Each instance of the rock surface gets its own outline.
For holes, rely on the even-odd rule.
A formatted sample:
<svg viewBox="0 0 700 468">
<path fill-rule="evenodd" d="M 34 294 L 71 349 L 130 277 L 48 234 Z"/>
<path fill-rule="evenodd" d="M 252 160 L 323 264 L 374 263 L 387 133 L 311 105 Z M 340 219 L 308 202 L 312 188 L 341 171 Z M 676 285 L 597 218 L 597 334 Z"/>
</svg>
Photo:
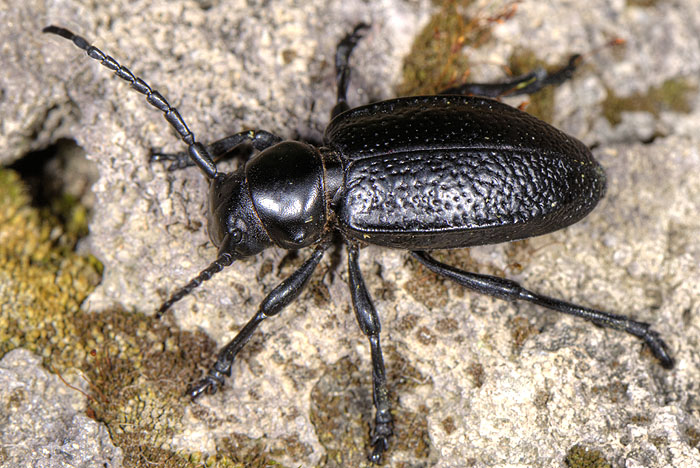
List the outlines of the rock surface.
<svg viewBox="0 0 700 468">
<path fill-rule="evenodd" d="M 78 389 L 72 388 L 42 367 L 40 358 L 26 350 L 16 349 L 6 354 L 0 361 L 0 443 L 2 450 L 0 457 L 0 466 L 7 467 L 32 466 L 47 468 L 61 468 L 65 467 L 86 468 L 100 467 L 117 468 L 122 466 L 122 454 L 120 449 L 114 446 L 105 427 L 85 415 L 85 396 Z"/>
<path fill-rule="evenodd" d="M 362 267 L 383 323 L 383 340 L 397 424 L 387 466 L 489 467 L 560 466 L 575 446 L 596 449 L 614 466 L 642 467 L 699 466 L 700 300 L 700 100 L 696 91 L 686 98 L 687 112 L 669 105 L 639 106 L 655 90 L 683 79 L 697 88 L 700 68 L 700 8 L 695 0 L 668 2 L 614 2 L 591 0 L 583 12 L 576 2 L 520 2 L 512 18 L 492 26 L 492 37 L 476 50 L 465 49 L 473 66 L 469 79 L 498 79 L 510 55 L 525 48 L 549 64 L 563 63 L 571 53 L 590 51 L 619 35 L 627 41 L 625 47 L 598 51 L 555 93 L 554 124 L 591 145 L 608 174 L 608 195 L 588 218 L 564 231 L 522 242 L 440 254 L 442 259 L 466 269 L 507 276 L 538 292 L 648 321 L 667 339 L 678 365 L 665 372 L 634 338 L 524 304 L 510 304 L 470 293 L 430 276 L 401 252 L 372 247 L 362 250 Z M 195 168 L 173 174 L 147 163 L 149 148 L 179 151 L 182 147 L 159 115 L 125 85 L 64 40 L 39 34 L 42 27 L 53 22 L 78 31 L 161 91 L 178 109 L 200 140 L 210 141 L 246 128 L 262 128 L 285 137 L 319 140 L 335 98 L 332 57 L 337 41 L 360 20 L 373 26 L 354 53 L 350 101 L 355 104 L 393 96 L 410 43 L 436 10 L 428 1 L 243 1 L 100 2 L 32 1 L 0 11 L 3 29 L 0 153 L 7 162 L 62 137 L 74 138 L 98 166 L 101 178 L 94 188 L 97 200 L 85 249 L 105 263 L 103 283 L 86 305 L 92 312 L 115 306 L 150 314 L 166 296 L 210 263 L 216 253 L 205 233 L 206 182 Z M 363 463 L 370 417 L 369 350 L 350 310 L 344 251 L 337 269 L 326 259 L 306 293 L 278 317 L 265 323 L 234 366 L 234 375 L 222 392 L 188 405 L 168 444 L 184 452 L 217 452 L 223 440 L 260 439 L 276 460 L 291 466 L 356 466 Z M 291 259 L 272 249 L 257 258 L 236 263 L 173 308 L 173 320 L 185 330 L 202 329 L 222 346 L 248 320 L 263 297 L 309 253 Z M 497 15 L 506 2 L 478 2 L 468 11 L 481 18 Z M 611 96 L 628 105 L 610 117 Z"/>
</svg>

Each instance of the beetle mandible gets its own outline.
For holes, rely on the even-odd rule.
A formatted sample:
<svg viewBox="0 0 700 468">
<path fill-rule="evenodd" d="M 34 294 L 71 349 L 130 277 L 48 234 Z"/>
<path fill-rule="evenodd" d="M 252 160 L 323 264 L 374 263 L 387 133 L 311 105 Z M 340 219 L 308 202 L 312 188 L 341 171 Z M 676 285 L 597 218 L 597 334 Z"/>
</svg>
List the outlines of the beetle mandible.
<svg viewBox="0 0 700 468">
<path fill-rule="evenodd" d="M 164 113 L 164 117 L 187 145 L 187 151 L 173 155 L 155 154 L 153 160 L 172 160 L 171 169 L 196 165 L 210 181 L 208 232 L 219 253 L 215 261 L 161 305 L 158 316 L 206 280 L 236 260 L 255 255 L 272 246 L 290 250 L 315 246 L 309 259 L 268 294 L 253 317 L 221 352 L 207 376 L 187 391 L 193 399 L 205 392 L 215 393 L 229 375 L 236 356 L 263 320 L 275 315 L 299 296 L 331 243 L 331 235 L 338 231 L 347 247 L 350 294 L 358 325 L 370 342 L 375 420 L 371 435 L 369 460 L 379 464 L 394 430 L 380 340 L 380 321 L 358 265 L 360 245 L 372 244 L 411 251 L 412 256 L 430 270 L 476 292 L 511 301 L 522 300 L 632 334 L 642 339 L 665 368 L 674 366 L 666 344 L 647 323 L 540 295 L 504 278 L 467 272 L 437 261 L 427 251 L 507 242 L 552 232 L 577 222 L 591 211 L 605 193 L 605 173 L 583 143 L 528 114 L 489 98 L 526 93 L 569 79 L 581 58 L 574 54 L 566 66 L 552 73 L 537 71 L 500 84 L 466 84 L 448 89 L 438 95 L 399 98 L 350 109 L 346 97 L 350 76 L 349 58 L 367 25 L 360 24 L 338 44 L 335 57 L 337 98 L 321 147 L 282 138 L 263 130 L 243 131 L 206 146 L 197 141 L 176 109 L 157 91 L 118 62 L 67 29 L 51 25 L 42 30 L 68 39 L 147 97 L 147 102 Z M 244 144 L 258 152 L 233 174 L 219 172 L 214 161 Z"/>
</svg>

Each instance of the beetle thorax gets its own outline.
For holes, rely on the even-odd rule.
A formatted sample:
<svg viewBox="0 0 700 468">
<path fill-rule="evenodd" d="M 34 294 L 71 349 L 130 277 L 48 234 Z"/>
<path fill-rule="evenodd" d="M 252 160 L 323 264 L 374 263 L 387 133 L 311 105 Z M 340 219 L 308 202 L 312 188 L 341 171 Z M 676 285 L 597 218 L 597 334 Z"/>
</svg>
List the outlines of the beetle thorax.
<svg viewBox="0 0 700 468">
<path fill-rule="evenodd" d="M 318 150 L 306 144 L 292 141 L 285 141 L 264 150 L 247 163 L 245 171 L 251 199 L 258 217 L 273 243 L 285 249 L 296 249 L 314 244 L 323 234 L 327 218 L 326 213 L 327 206 L 323 182 L 323 167 Z"/>
</svg>

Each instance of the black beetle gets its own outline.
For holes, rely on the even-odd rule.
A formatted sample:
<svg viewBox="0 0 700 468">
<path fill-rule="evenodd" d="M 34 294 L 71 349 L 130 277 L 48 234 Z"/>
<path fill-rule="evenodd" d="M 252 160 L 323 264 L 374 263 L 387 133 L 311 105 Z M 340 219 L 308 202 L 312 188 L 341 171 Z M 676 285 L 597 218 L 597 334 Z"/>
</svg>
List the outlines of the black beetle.
<svg viewBox="0 0 700 468">
<path fill-rule="evenodd" d="M 446 90 L 441 95 L 399 98 L 350 109 L 345 99 L 350 76 L 349 57 L 367 25 L 360 24 L 338 44 L 336 55 L 337 100 L 321 147 L 283 139 L 263 130 L 242 131 L 206 147 L 197 141 L 179 114 L 156 90 L 81 37 L 61 27 L 49 26 L 43 30 L 67 38 L 147 97 L 148 103 L 160 110 L 188 147 L 186 153 L 153 155 L 153 160 L 171 160 L 173 169 L 196 164 L 210 181 L 208 232 L 213 243 L 219 248 L 218 259 L 161 305 L 158 315 L 236 259 L 258 254 L 272 245 L 290 250 L 316 246 L 310 258 L 266 297 L 257 312 L 232 341 L 221 350 L 216 363 L 207 376 L 188 391 L 193 399 L 204 392 L 214 393 L 230 374 L 234 358 L 263 320 L 278 313 L 300 294 L 330 244 L 333 232 L 339 232 L 347 246 L 350 293 L 359 328 L 369 338 L 376 413 L 369 460 L 378 464 L 387 448 L 393 425 L 379 335 L 380 322 L 358 266 L 359 245 L 372 244 L 410 250 L 413 257 L 432 271 L 477 292 L 508 300 L 524 300 L 561 312 L 581 317 L 601 326 L 622 330 L 643 339 L 663 366 L 670 369 L 674 363 L 663 340 L 645 323 L 540 295 L 504 278 L 465 272 L 437 261 L 425 251 L 505 242 L 552 232 L 577 222 L 593 209 L 605 192 L 605 174 L 585 144 L 522 111 L 486 97 L 533 92 L 548 84 L 558 84 L 570 77 L 581 57 L 574 55 L 566 66 L 553 73 L 535 72 L 501 84 L 467 84 Z M 231 153 L 245 143 L 259 152 L 233 174 L 218 172 L 214 160 Z"/>
</svg>

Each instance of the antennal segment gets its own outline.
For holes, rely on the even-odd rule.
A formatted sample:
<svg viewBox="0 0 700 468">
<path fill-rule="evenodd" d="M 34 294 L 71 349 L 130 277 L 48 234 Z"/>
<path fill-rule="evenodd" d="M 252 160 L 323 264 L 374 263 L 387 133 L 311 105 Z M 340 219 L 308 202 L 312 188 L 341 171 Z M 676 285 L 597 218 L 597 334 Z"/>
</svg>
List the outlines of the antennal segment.
<svg viewBox="0 0 700 468">
<path fill-rule="evenodd" d="M 228 253 L 224 253 L 217 258 L 217 259 L 201 272 L 187 284 L 172 294 L 170 298 L 161 305 L 156 314 L 156 319 L 160 319 L 165 312 L 176 302 L 188 295 L 203 282 L 210 279 L 214 275 L 233 263 L 234 259 L 232 255 Z"/>
<path fill-rule="evenodd" d="M 152 89 L 145 81 L 135 75 L 127 68 L 119 64 L 115 59 L 88 43 L 86 39 L 73 33 L 67 29 L 53 25 L 44 28 L 41 32 L 55 34 L 71 41 L 79 48 L 85 51 L 89 57 L 98 61 L 107 68 L 113 71 L 115 75 L 129 83 L 133 89 L 146 96 L 147 102 L 162 112 L 166 120 L 177 132 L 181 138 L 188 146 L 188 153 L 193 162 L 199 167 L 207 178 L 212 179 L 217 176 L 216 166 L 212 158 L 204 146 L 200 143 L 195 141 L 195 136 L 189 129 L 176 108 L 170 106 L 166 99 L 156 90 Z"/>
</svg>

